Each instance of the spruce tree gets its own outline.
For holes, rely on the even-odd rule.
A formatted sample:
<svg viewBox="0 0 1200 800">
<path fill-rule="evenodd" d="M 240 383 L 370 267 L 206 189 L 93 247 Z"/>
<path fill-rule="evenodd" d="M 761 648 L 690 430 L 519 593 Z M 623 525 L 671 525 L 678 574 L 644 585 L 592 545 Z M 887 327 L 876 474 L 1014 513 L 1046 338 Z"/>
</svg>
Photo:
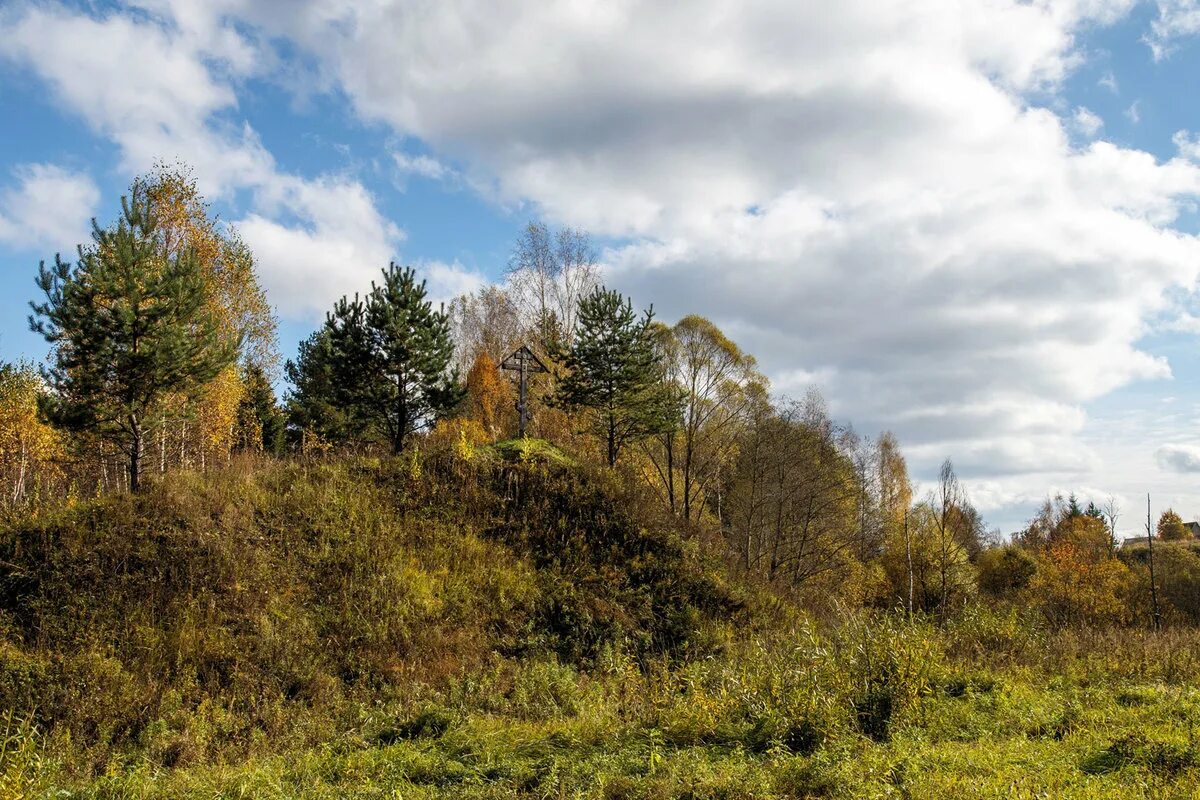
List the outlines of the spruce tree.
<svg viewBox="0 0 1200 800">
<path fill-rule="evenodd" d="M 435 310 L 427 297 L 425 281 L 417 282 L 414 270 L 391 264 L 382 274 L 382 283 L 373 285 L 366 298 L 342 298 L 325 321 L 333 357 L 331 374 L 338 403 L 360 431 L 374 430 L 386 436 L 396 454 L 402 451 L 410 434 L 453 410 L 465 396 L 456 371 L 450 368 L 454 353 L 449 320 L 443 309 Z"/>
<path fill-rule="evenodd" d="M 75 267 L 56 256 L 53 269 L 41 263 L 37 283 L 48 299 L 43 303 L 31 303 L 30 327 L 54 345 L 51 366 L 43 372 L 51 390 L 41 408 L 52 424 L 69 430 L 87 431 L 115 444 L 127 455 L 130 490 L 137 491 L 140 486 L 142 452 L 155 402 L 169 393 L 189 397 L 235 360 L 240 343 L 222 335 L 217 322 L 205 308 L 205 277 L 193 252 L 186 248 L 164 258 L 156 240 L 157 217 L 142 185 L 135 184 L 130 198 L 122 198 L 122 216 L 112 228 L 102 229 L 93 221 L 93 244 L 79 248 L 79 259 Z"/>
<path fill-rule="evenodd" d="M 273 388 L 264 370 L 256 364 L 249 364 L 243 370 L 244 392 L 238 408 L 238 428 L 240 432 L 239 448 L 277 456 L 282 454 L 284 446 L 284 416 L 277 403 Z"/>
<path fill-rule="evenodd" d="M 648 436 L 665 433 L 678 425 L 681 403 L 678 391 L 666 378 L 662 356 L 655 344 L 651 308 L 638 319 L 630 302 L 617 292 L 598 287 L 580 302 L 574 340 L 564 360 L 567 374 L 560 383 L 556 399 L 559 404 L 571 409 L 582 409 L 588 414 L 593 432 L 606 443 L 608 465 L 614 466 L 625 444 Z"/>
</svg>

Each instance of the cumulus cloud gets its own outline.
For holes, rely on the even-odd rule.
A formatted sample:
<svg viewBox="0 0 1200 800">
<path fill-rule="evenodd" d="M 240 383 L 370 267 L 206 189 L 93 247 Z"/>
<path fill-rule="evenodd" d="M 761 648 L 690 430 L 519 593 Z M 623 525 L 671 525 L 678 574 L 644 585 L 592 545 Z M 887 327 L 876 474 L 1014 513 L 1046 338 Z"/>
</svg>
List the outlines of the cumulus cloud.
<svg viewBox="0 0 1200 800">
<path fill-rule="evenodd" d="M 1159 447 L 1155 452 L 1155 457 L 1161 469 L 1177 473 L 1195 473 L 1200 472 L 1200 447 L 1192 445 L 1169 444 Z"/>
<path fill-rule="evenodd" d="M 393 257 L 404 235 L 400 229 L 381 215 L 368 191 L 358 182 L 330 177 L 307 181 L 288 176 L 271 182 L 260 189 L 257 211 L 234 223 L 256 256 L 264 283 L 269 287 L 271 300 L 290 316 L 311 319 L 319 318 L 337 296 L 366 289 Z M 276 220 L 285 216 L 292 218 L 286 223 Z"/>
<path fill-rule="evenodd" d="M 49 87 L 56 102 L 117 145 L 121 169 L 129 174 L 144 173 L 157 162 L 179 160 L 194 168 L 200 191 L 210 198 L 232 198 L 237 192 L 248 192 L 254 207 L 239 223 L 258 258 L 263 281 L 275 305 L 285 317 L 310 317 L 343 293 L 366 288 L 372 275 L 392 258 L 403 235 L 394 224 L 383 219 L 363 184 L 344 175 L 307 178 L 281 171 L 253 128 L 237 118 L 238 81 L 267 73 L 276 66 L 273 52 L 242 32 L 226 14 L 236 3 L 177 0 L 143 0 L 129 4 L 142 13 L 111 13 L 95 16 L 58 5 L 13 5 L 1 13 L 0 56 L 34 73 Z"/>
<path fill-rule="evenodd" d="M 1068 132 L 1100 135 L 1100 119 L 1082 107 L 1062 117 L 1030 99 L 1056 87 L 1083 59 L 1075 38 L 1084 25 L 1113 23 L 1129 10 L 1132 1 L 960 4 L 949 2 L 808 4 L 711 0 L 683 8 L 654 3 L 542 6 L 451 1 L 417 8 L 308 4 L 281 23 L 345 90 L 360 114 L 420 140 L 495 181 L 501 197 L 530 200 L 553 219 L 629 240 L 605 253 L 610 279 L 668 318 L 692 311 L 709 314 L 756 354 L 787 391 L 818 375 L 834 409 L 867 428 L 891 426 L 927 460 L 957 452 L 979 472 L 1088 471 L 1096 454 L 1076 438 L 1086 425 L 1084 404 L 1132 381 L 1168 377 L 1170 365 L 1138 347 L 1147 317 L 1163 308 L 1163 291 L 1195 281 L 1200 246 L 1170 226 L 1200 190 L 1200 171 L 1186 158 L 1167 161 L 1101 141 L 1077 149 Z"/>
<path fill-rule="evenodd" d="M 99 201 L 99 190 L 89 175 L 50 164 L 25 164 L 14 169 L 14 183 L 0 190 L 0 241 L 19 248 L 57 250 L 69 259 L 77 244 L 88 241 L 88 222 Z"/>
<path fill-rule="evenodd" d="M 957 454 L 973 474 L 995 476 L 1013 497 L 1020 491 L 1006 476 L 1035 472 L 1086 473 L 1096 467 L 1095 449 L 1085 440 L 1087 403 L 1133 381 L 1170 377 L 1170 364 L 1141 347 L 1148 319 L 1164 310 L 1168 290 L 1194 285 L 1200 269 L 1200 243 L 1172 225 L 1200 193 L 1200 167 L 1185 154 L 1167 161 L 1107 141 L 1077 142 L 1102 133 L 1089 111 L 1047 101 L 1083 59 L 1079 31 L 1121 19 L 1134 0 L 838 2 L 700 0 L 682 6 L 652 2 L 545 4 L 455 0 L 426 4 L 220 0 L 215 5 L 161 0 L 152 13 L 173 19 L 163 43 L 217 54 L 218 67 L 173 65 L 194 114 L 172 134 L 227 147 L 241 166 L 214 166 L 221 181 L 262 173 L 255 190 L 297 202 L 251 131 L 227 124 L 237 105 L 230 80 L 263 69 L 276 55 L 249 58 L 213 30 L 245 30 L 244 43 L 287 40 L 321 78 L 344 93 L 358 114 L 453 160 L 470 186 L 492 186 L 499 201 L 528 202 L 553 221 L 582 226 L 617 241 L 605 254 L 607 279 L 669 319 L 692 311 L 707 314 L 757 356 L 782 390 L 799 391 L 816 379 L 837 413 L 867 429 L 892 427 L 912 449 L 917 467 Z M 302 291 L 282 284 L 291 269 L 318 286 L 320 266 L 353 254 L 347 240 L 394 248 L 399 233 L 370 215 L 326 228 L 315 210 L 299 223 L 261 211 L 240 221 L 265 261 L 279 264 L 271 291 Z M 107 108 L 141 112 L 117 94 L 86 115 L 121 141 L 130 158 L 150 149 Z M 427 176 L 438 168 L 406 154 L 396 165 Z M 293 264 L 320 250 L 318 239 L 332 249 L 306 268 Z"/>
</svg>

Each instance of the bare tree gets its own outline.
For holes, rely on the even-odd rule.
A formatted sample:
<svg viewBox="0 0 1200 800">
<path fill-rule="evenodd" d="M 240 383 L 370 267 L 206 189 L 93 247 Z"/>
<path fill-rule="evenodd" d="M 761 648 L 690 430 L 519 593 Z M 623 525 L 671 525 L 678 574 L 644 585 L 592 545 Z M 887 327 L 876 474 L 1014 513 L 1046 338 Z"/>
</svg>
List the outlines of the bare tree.
<svg viewBox="0 0 1200 800">
<path fill-rule="evenodd" d="M 544 223 L 531 222 L 526 225 L 514 246 L 508 265 L 507 278 L 518 308 L 528 329 L 538 336 L 542 347 L 569 346 L 572 341 L 579 302 L 598 285 L 598 270 L 597 255 L 587 232 L 567 227 L 556 232 Z"/>
<path fill-rule="evenodd" d="M 500 363 L 524 338 L 525 332 L 520 314 L 513 298 L 505 287 L 490 285 L 453 299 L 447 310 L 455 343 L 456 364 L 464 375 L 482 352 L 486 353 L 493 362 Z"/>
<path fill-rule="evenodd" d="M 804 403 L 792 403 L 783 409 L 756 418 L 747 432 L 730 491 L 730 534 L 747 569 L 769 581 L 797 587 L 816 576 L 841 567 L 854 545 L 856 481 L 853 465 L 839 445 L 841 430 L 830 421 L 818 396 L 811 394 Z"/>
<path fill-rule="evenodd" d="M 947 458 L 940 467 L 938 483 L 930 500 L 930 505 L 934 511 L 937 541 L 938 571 L 940 590 L 939 609 L 943 614 L 947 610 L 951 588 L 950 583 L 952 565 L 970 554 L 973 542 L 977 547 L 979 530 L 982 524 L 978 514 L 970 504 L 956 475 L 951 461 Z"/>
<path fill-rule="evenodd" d="M 1111 542 L 1110 551 L 1111 556 L 1118 543 L 1118 539 L 1116 525 L 1121 509 L 1116 497 L 1110 494 L 1107 499 L 1102 509 L 1105 518 L 1109 528 Z"/>
</svg>

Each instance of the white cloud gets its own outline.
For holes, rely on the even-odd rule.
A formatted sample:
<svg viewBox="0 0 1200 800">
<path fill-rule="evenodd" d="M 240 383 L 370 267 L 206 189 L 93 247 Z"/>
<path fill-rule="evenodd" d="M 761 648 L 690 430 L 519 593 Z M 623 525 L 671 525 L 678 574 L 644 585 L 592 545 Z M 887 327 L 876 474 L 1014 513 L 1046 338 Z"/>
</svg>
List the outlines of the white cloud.
<svg viewBox="0 0 1200 800">
<path fill-rule="evenodd" d="M 1196 162 L 1200 162 L 1200 136 L 1193 136 L 1188 130 L 1179 130 L 1173 135 L 1172 140 L 1176 147 L 1181 157 Z"/>
<path fill-rule="evenodd" d="M 99 190 L 88 174 L 69 170 L 52 164 L 26 164 L 14 169 L 15 183 L 0 191 L 0 241 L 19 248 L 56 250 L 70 260 L 77 244 L 88 242 L 88 222 L 99 201 Z"/>
<path fill-rule="evenodd" d="M 249 123 L 237 121 L 238 81 L 273 68 L 275 57 L 225 16 L 237 3 L 178 0 L 141 0 L 136 6 L 148 14 L 111 13 L 97 17 L 54 5 L 14 5 L 0 13 L 0 56 L 30 70 L 49 86 L 52 96 L 67 112 L 80 115 L 95 132 L 112 140 L 120 151 L 120 168 L 129 175 L 145 172 L 157 162 L 180 160 L 195 169 L 200 191 L 210 198 L 231 197 L 238 191 L 249 191 L 255 206 L 241 222 L 246 239 L 255 247 L 262 276 L 273 302 L 285 317 L 310 316 L 342 294 L 365 288 L 371 276 L 387 264 L 402 236 L 395 225 L 382 219 L 368 190 L 352 178 L 329 175 L 308 179 L 282 171 Z"/>
<path fill-rule="evenodd" d="M 970 474 L 996 482 L 996 496 L 1020 497 L 1048 475 L 1086 476 L 1098 469 L 1087 404 L 1130 382 L 1170 377 L 1170 364 L 1140 346 L 1149 319 L 1166 308 L 1165 292 L 1194 284 L 1200 271 L 1200 243 L 1171 225 L 1200 192 L 1200 168 L 1185 156 L 1166 161 L 1100 140 L 1080 147 L 1068 133 L 1082 123 L 1099 136 L 1094 120 L 1055 100 L 1058 86 L 1084 59 L 1076 38 L 1087 25 L 1112 23 L 1130 9 L 1133 0 L 1001 0 L 965 4 L 952 0 L 810 2 L 702 0 L 682 6 L 650 2 L 543 4 L 450 0 L 428 4 L 222 0 L 218 7 L 179 0 L 154 12 L 177 20 L 160 38 L 122 39 L 142 60 L 162 59 L 181 86 L 183 124 L 157 118 L 126 127 L 118 113 L 142 113 L 121 88 L 93 87 L 103 100 L 58 91 L 119 141 L 131 162 L 158 146 L 154 125 L 172 125 L 170 140 L 197 141 L 197 167 L 270 198 L 304 207 L 251 132 L 226 123 L 236 110 L 236 78 L 264 69 L 271 57 L 216 39 L 215 29 L 242 30 L 244 44 L 287 39 L 320 78 L 346 94 L 358 114 L 453 160 L 469 185 L 492 186 L 501 202 L 529 201 L 549 218 L 627 240 L 605 254 L 609 279 L 669 319 L 691 311 L 706 314 L 736 337 L 783 384 L 820 380 L 835 412 L 864 428 L 893 427 L 912 450 L 918 470 L 953 455 Z M 334 288 L 328 265 L 393 250 L 399 233 L 370 215 L 324 222 L 315 205 L 298 222 L 262 209 L 240 223 L 274 276 L 270 287 L 296 308 Z M 161 45 L 191 49 L 199 72 L 155 49 Z M 86 63 L 46 68 L 52 81 L 69 82 Z M 338 197 L 342 182 L 332 179 L 314 188 Z M 171 109 L 173 101 L 152 85 L 148 93 Z M 408 157 L 397 166 L 437 171 Z M 210 47 L 218 66 L 204 66 Z"/>
<path fill-rule="evenodd" d="M 1163 309 L 1163 291 L 1196 280 L 1200 245 L 1169 227 L 1200 190 L 1200 170 L 1184 158 L 1168 162 L 1102 141 L 1078 150 L 1066 133 L 1101 134 L 1099 117 L 1082 108 L 1064 118 L 1030 100 L 1056 87 L 1082 60 L 1076 33 L 1087 24 L 1109 24 L 1128 11 L 1133 2 L 955 2 L 733 3 L 710 0 L 682 7 L 651 3 L 527 6 L 463 1 L 415 7 L 308 4 L 275 27 L 259 9 L 248 15 L 303 44 L 343 88 L 364 117 L 383 121 L 495 182 L 500 198 L 531 200 L 550 218 L 634 241 L 606 253 L 610 279 L 669 318 L 694 310 L 712 316 L 787 384 L 819 376 L 835 410 L 866 428 L 892 426 L 930 463 L 958 452 L 975 473 L 1086 472 L 1096 469 L 1096 451 L 1078 439 L 1087 424 L 1085 404 L 1133 381 L 1168 377 L 1170 365 L 1138 347 L 1149 316 Z"/>
<path fill-rule="evenodd" d="M 1158 11 L 1158 18 L 1152 23 L 1151 32 L 1143 39 L 1151 49 L 1154 59 L 1158 61 L 1168 58 L 1174 48 L 1177 39 L 1200 33 L 1200 3 L 1195 0 L 1156 0 Z"/>
<path fill-rule="evenodd" d="M 415 175 L 433 180 L 442 180 L 454 175 L 454 171 L 436 159 L 426 155 L 414 155 L 398 152 L 392 154 L 395 165 L 402 174 L 409 175 Z"/>
<path fill-rule="evenodd" d="M 1106 89 L 1114 95 L 1119 94 L 1119 85 L 1115 75 L 1110 69 L 1098 80 L 1098 85 Z"/>
<path fill-rule="evenodd" d="M 260 210 L 234 223 L 254 252 L 265 284 L 269 287 L 271 300 L 291 318 L 318 319 L 340 295 L 366 290 L 379 271 L 392 260 L 403 237 L 402 231 L 380 214 L 365 187 L 354 181 L 329 177 L 308 181 L 285 176 L 260 188 L 257 204 Z M 295 219 L 286 224 L 275 220 L 286 215 Z"/>
<path fill-rule="evenodd" d="M 1141 113 L 1140 109 L 1141 101 L 1136 99 L 1123 113 L 1124 115 L 1132 124 L 1139 124 L 1141 120 Z"/>
<path fill-rule="evenodd" d="M 1192 445 L 1169 444 L 1159 447 L 1155 452 L 1155 457 L 1161 469 L 1178 473 L 1195 473 L 1200 472 L 1200 447 Z"/>
<path fill-rule="evenodd" d="M 457 262 L 447 263 L 439 261 L 426 261 L 415 265 L 419 276 L 427 282 L 428 297 L 435 303 L 449 304 L 452 300 L 461 295 L 474 292 L 487 284 L 487 279 L 480 272 L 468 268 Z"/>
<path fill-rule="evenodd" d="M 1075 109 L 1072 119 L 1073 125 L 1076 131 L 1086 138 L 1093 138 L 1100 132 L 1104 125 L 1103 119 L 1086 107 L 1080 106 Z"/>
</svg>

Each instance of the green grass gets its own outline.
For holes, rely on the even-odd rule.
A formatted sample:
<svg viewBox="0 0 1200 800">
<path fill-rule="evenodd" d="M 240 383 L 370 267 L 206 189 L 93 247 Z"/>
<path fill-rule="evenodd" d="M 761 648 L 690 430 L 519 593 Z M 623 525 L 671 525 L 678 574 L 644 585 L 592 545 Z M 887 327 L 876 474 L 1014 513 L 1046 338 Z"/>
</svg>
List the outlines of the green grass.
<svg viewBox="0 0 1200 800">
<path fill-rule="evenodd" d="M 553 444 L 543 439 L 525 437 L 524 439 L 511 439 L 498 442 L 486 447 L 506 462 L 518 462 L 541 461 L 560 466 L 574 466 L 577 461 Z"/>
<path fill-rule="evenodd" d="M 139 498 L 108 497 L 20 521 L 0 530 L 0 797 L 111 798 L 804 798 L 1167 798 L 1196 796 L 1200 780 L 1200 633 L 1183 627 L 1155 635 L 1129 628 L 1053 631 L 1019 609 L 970 607 L 943 625 L 884 613 L 854 613 L 819 621 L 732 579 L 692 541 L 680 540 L 634 483 L 552 458 L 464 459 L 430 453 L 417 460 L 239 465 L 211 476 L 176 475 Z"/>
</svg>

